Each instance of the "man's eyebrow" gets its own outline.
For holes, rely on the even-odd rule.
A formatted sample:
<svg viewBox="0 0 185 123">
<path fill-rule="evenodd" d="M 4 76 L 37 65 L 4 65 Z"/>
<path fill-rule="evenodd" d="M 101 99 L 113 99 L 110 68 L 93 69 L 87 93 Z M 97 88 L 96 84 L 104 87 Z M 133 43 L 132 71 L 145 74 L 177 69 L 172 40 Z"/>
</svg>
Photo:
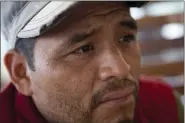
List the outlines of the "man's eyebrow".
<svg viewBox="0 0 185 123">
<path fill-rule="evenodd" d="M 73 37 L 69 38 L 69 46 L 71 44 L 75 44 L 80 42 L 89 37 L 92 36 L 95 31 L 96 30 L 93 30 L 89 32 L 85 32 L 77 33 L 71 36 Z"/>
<path fill-rule="evenodd" d="M 92 35 L 93 35 L 93 34 L 95 31 L 95 29 L 90 31 L 84 32 L 79 33 L 79 32 L 74 34 L 66 40 L 65 39 L 65 43 L 62 41 L 60 41 L 60 42 L 57 49 L 55 50 L 55 54 L 61 54 L 61 52 L 68 51 L 64 48 L 69 48 L 69 46 L 83 41 L 85 39 Z"/>
<path fill-rule="evenodd" d="M 127 27 L 131 29 L 137 30 L 138 29 L 136 21 L 132 19 L 126 19 L 128 20 L 123 20 L 118 23 L 123 27 Z"/>
</svg>

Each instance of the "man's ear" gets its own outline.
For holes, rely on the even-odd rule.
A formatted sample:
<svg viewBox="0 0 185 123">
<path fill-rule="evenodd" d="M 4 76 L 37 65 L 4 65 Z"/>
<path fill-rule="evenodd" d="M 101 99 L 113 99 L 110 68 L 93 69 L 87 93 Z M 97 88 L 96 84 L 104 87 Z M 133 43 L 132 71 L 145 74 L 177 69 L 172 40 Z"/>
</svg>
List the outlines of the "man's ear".
<svg viewBox="0 0 185 123">
<path fill-rule="evenodd" d="M 26 61 L 25 57 L 15 50 L 11 50 L 7 52 L 4 58 L 4 62 L 7 69 L 12 82 L 18 91 L 23 94 L 27 96 L 31 96 L 32 94 L 31 86 L 31 82 L 29 76 L 27 76 L 27 72 Z"/>
</svg>

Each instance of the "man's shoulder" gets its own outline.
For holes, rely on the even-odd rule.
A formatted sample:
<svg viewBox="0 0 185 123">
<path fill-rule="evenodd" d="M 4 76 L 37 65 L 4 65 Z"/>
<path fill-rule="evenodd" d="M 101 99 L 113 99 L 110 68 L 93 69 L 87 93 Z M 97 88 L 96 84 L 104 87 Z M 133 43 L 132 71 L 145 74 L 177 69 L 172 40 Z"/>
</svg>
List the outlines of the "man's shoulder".
<svg viewBox="0 0 185 123">
<path fill-rule="evenodd" d="M 177 105 L 176 100 L 174 95 L 174 91 L 172 87 L 166 83 L 159 80 L 155 80 L 146 78 L 141 78 L 139 82 L 139 92 L 138 99 L 139 105 L 137 106 L 141 107 L 144 113 L 147 117 L 149 119 L 156 122 L 176 122 L 178 123 L 178 116 Z"/>
<path fill-rule="evenodd" d="M 4 88 L 0 94 L 0 99 L 3 99 L 4 101 L 7 100 L 12 100 L 13 98 L 12 97 L 14 96 L 15 90 L 15 86 L 14 88 L 13 84 L 10 84 L 8 85 Z M 2 102 L 2 101 L 1 100 L 1 102 Z"/>
<path fill-rule="evenodd" d="M 15 116 L 14 118 L 13 114 L 15 107 L 14 103 L 15 99 L 14 101 L 15 95 L 15 87 L 11 84 L 9 84 L 0 94 L 0 122 L 2 122 L 6 121 L 8 123 L 10 122 L 11 123 L 16 120 L 14 120 Z"/>
<path fill-rule="evenodd" d="M 162 96 L 163 95 L 168 95 L 172 94 L 173 96 L 173 89 L 170 85 L 163 81 L 158 79 L 147 78 L 145 77 L 141 77 L 139 81 L 139 92 L 144 93 L 148 92 L 146 93 L 151 94 L 156 94 L 154 95 L 159 94 Z"/>
<path fill-rule="evenodd" d="M 158 104 L 163 105 L 161 104 L 165 105 L 167 104 L 172 105 L 172 104 L 174 105 L 175 100 L 174 91 L 172 87 L 165 82 L 159 81 L 161 80 L 156 80 L 145 78 L 140 78 L 139 83 L 139 97 L 141 101 L 150 101 L 151 104 Z"/>
</svg>

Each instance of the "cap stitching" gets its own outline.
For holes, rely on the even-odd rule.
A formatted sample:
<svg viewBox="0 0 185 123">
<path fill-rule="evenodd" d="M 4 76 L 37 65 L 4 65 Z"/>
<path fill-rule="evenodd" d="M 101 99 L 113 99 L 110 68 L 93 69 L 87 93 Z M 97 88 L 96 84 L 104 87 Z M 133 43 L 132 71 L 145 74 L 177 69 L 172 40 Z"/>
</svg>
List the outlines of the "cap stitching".
<svg viewBox="0 0 185 123">
<path fill-rule="evenodd" d="M 53 11 L 51 12 L 46 16 L 44 18 L 48 17 L 51 13 L 52 13 L 58 8 L 64 5 L 62 3 L 62 5 L 58 7 Z M 36 29 L 40 27 L 37 27 L 32 29 L 26 30 L 23 31 L 23 30 L 20 31 L 25 32 L 30 31 Z M 39 21 L 37 19 L 38 22 L 36 23 L 39 23 L 43 21 L 43 17 L 42 20 L 40 18 Z M 29 24 L 32 25 L 34 24 Z"/>
<path fill-rule="evenodd" d="M 46 18 L 57 9 L 64 5 L 65 4 L 62 4 L 56 8 L 48 14 L 42 18 L 41 18 L 37 20 L 34 20 L 39 22 L 42 21 L 44 17 L 45 18 Z M 44 8 L 43 7 L 43 9 L 44 9 Z M 34 22 L 34 21 L 33 20 L 33 22 Z M 31 23 L 31 25 L 32 25 L 32 24 Z"/>
</svg>

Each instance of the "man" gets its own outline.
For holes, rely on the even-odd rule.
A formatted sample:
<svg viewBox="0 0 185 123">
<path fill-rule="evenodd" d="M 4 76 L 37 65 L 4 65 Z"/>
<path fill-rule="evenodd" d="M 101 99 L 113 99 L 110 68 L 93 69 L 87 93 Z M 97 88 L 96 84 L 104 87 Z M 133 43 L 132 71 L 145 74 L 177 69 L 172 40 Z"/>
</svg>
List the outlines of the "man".
<svg viewBox="0 0 185 123">
<path fill-rule="evenodd" d="M 0 120 L 4 123 L 130 123 L 134 122 L 141 123 L 177 123 L 181 121 L 178 105 L 180 102 L 175 97 L 171 88 L 164 84 L 139 79 L 140 71 L 140 52 L 139 45 L 135 38 L 137 31 L 137 26 L 135 21 L 130 15 L 129 8 L 133 6 L 137 7 L 141 6 L 143 2 L 55 2 L 28 2 L 6 2 L 2 3 L 2 31 L 11 48 L 4 57 L 5 64 L 11 78 L 12 82 L 1 95 L 1 102 L 0 106 L 1 110 Z"/>
</svg>

